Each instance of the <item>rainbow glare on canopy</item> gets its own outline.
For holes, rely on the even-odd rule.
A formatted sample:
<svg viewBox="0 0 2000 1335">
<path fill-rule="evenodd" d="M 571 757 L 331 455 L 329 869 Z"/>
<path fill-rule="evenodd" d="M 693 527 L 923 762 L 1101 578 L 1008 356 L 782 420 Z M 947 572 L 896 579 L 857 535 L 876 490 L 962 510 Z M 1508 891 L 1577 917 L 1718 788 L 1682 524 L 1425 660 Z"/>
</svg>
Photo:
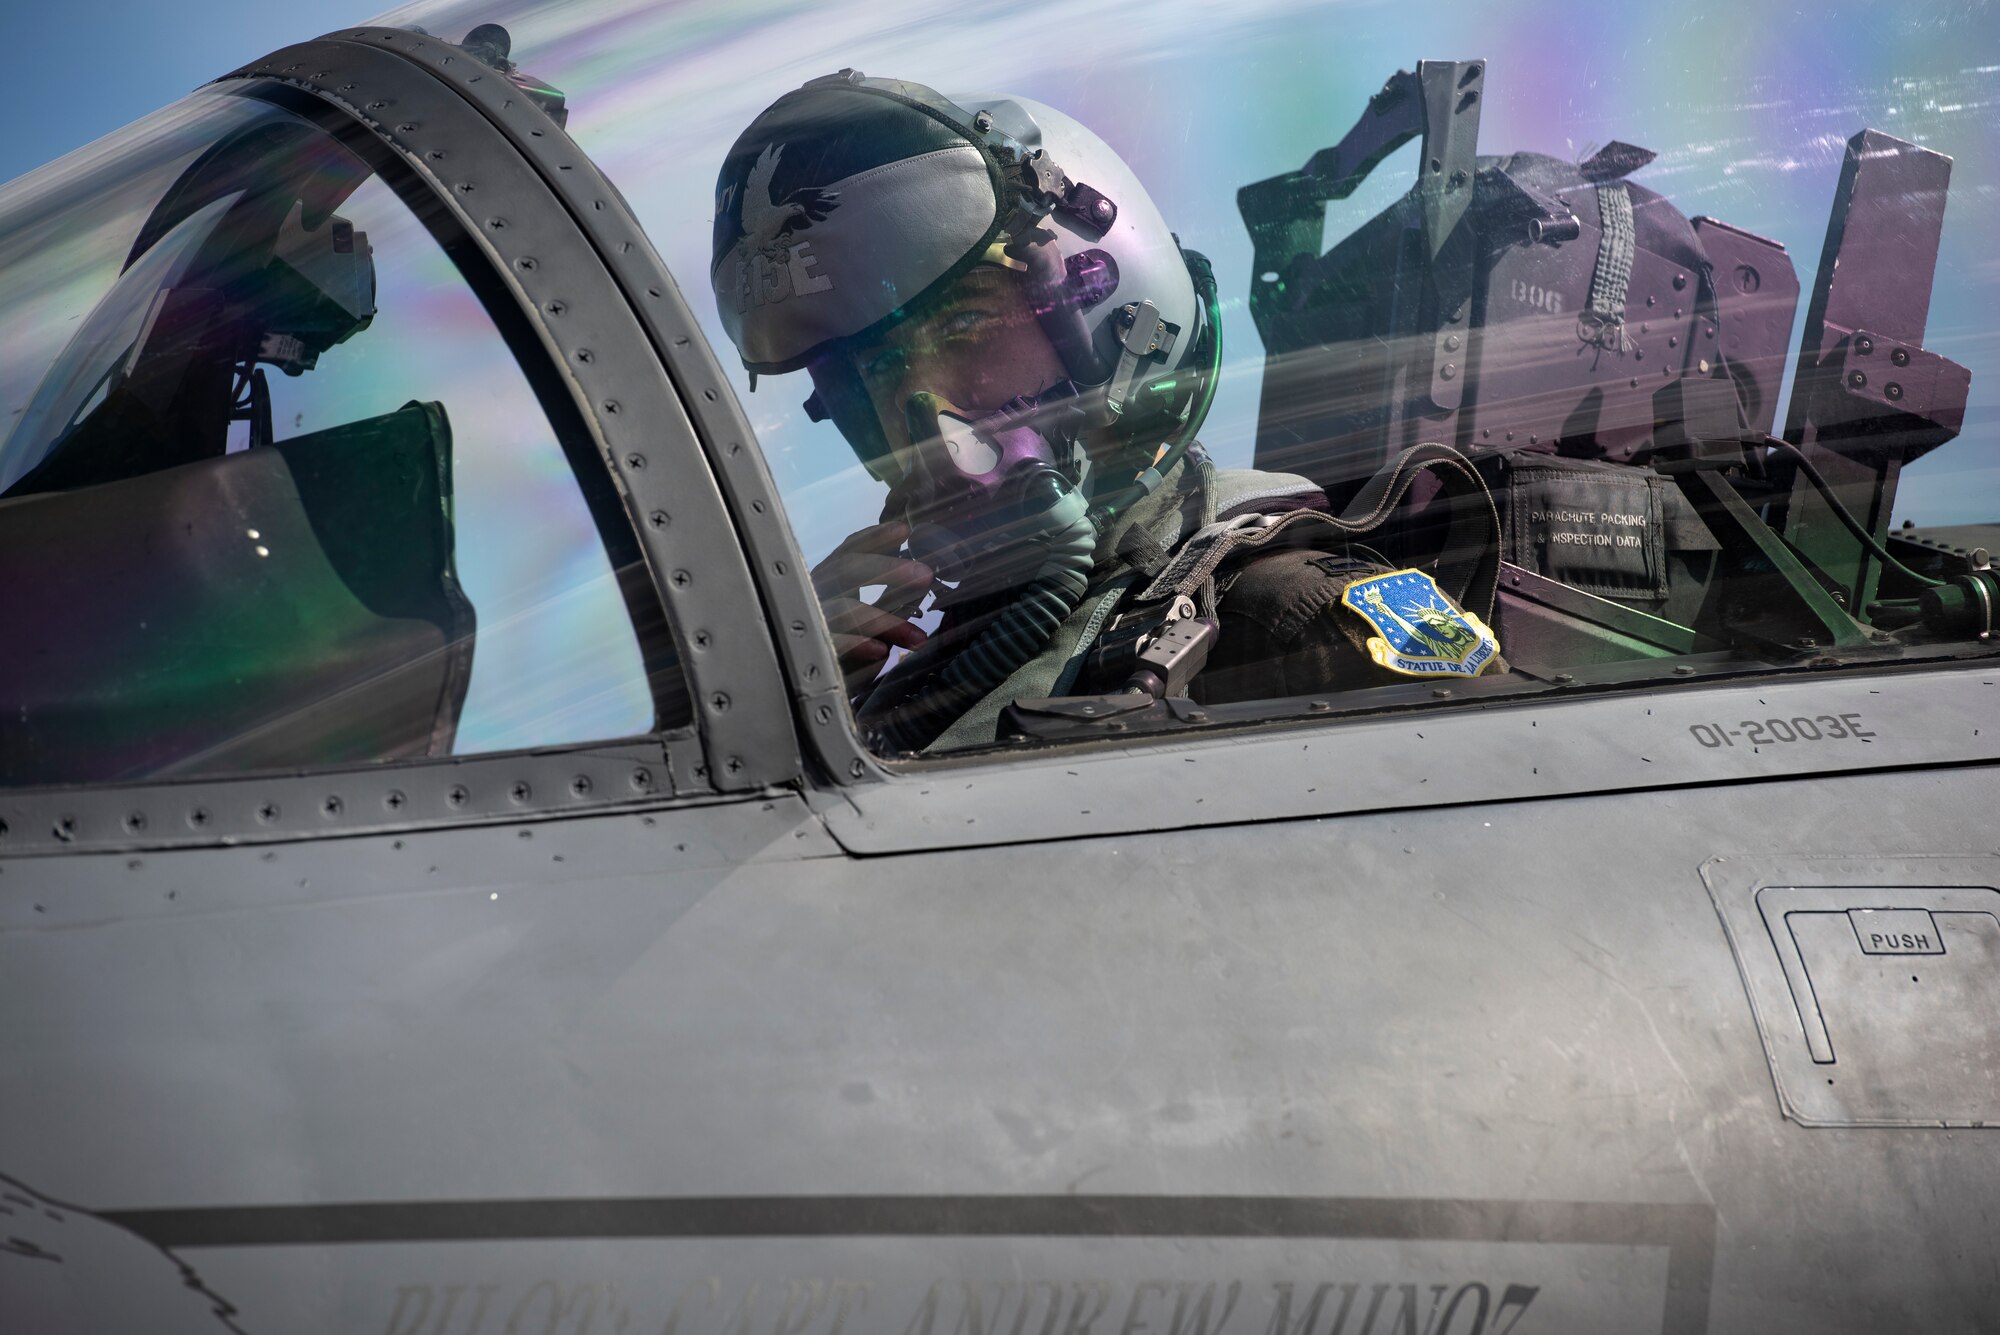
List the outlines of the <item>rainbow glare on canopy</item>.
<svg viewBox="0 0 2000 1335">
<path fill-rule="evenodd" d="M 555 430 L 497 325 L 435 236 L 380 177 L 371 177 L 340 202 L 339 213 L 369 242 L 376 310 L 366 326 L 325 350 L 303 376 L 267 372 L 274 440 L 283 441 L 391 414 L 412 401 L 442 404 L 452 435 L 456 578 L 477 615 L 477 635 L 454 745 L 459 755 L 630 736 L 650 731 L 655 715 L 635 632 L 605 549 Z M 223 139 L 290 116 L 227 86 L 201 90 L 145 120 L 0 190 L 0 487 L 24 472 L 13 455 L 41 434 L 32 409 L 45 376 L 117 285 L 136 240 L 161 198 L 199 156 Z M 213 642 L 164 643 L 140 627 L 129 641 L 110 635 L 101 647 L 108 661 L 143 663 L 149 654 L 176 667 L 165 676 L 197 684 L 230 661 Z M 160 745 L 194 721 L 163 717 Z M 112 756 L 116 736 L 93 739 L 92 754 Z M 308 174 L 320 168 L 303 155 L 292 164 Z M 234 443 L 248 444 L 247 426 L 239 422 Z M 144 261 L 127 278 L 144 278 Z"/>
<path fill-rule="evenodd" d="M 1385 3 L 1297 4 L 1028 3 L 984 7 L 912 0 L 834 6 L 725 0 L 669 5 L 610 0 L 533 4 L 446 2 L 405 5 L 382 18 L 455 39 L 481 21 L 508 26 L 517 62 L 567 95 L 571 132 L 631 201 L 742 392 L 748 391 L 706 289 L 715 172 L 734 137 L 768 102 L 807 79 L 846 66 L 956 91 L 1005 90 L 1061 108 L 1099 133 L 1131 163 L 1185 243 L 1216 263 L 1231 358 L 1202 439 L 1221 464 L 1248 464 L 1254 441 L 1262 349 L 1246 308 L 1251 247 L 1234 203 L 1237 187 L 1299 165 L 1344 134 L 1388 75 L 1421 59 L 1486 59 L 1482 152 L 1536 151 L 1571 160 L 1614 138 L 1658 150 L 1659 158 L 1635 176 L 1691 215 L 1707 214 L 1785 243 L 1805 283 L 1813 276 L 1847 136 L 1876 127 L 1955 158 L 1927 345 L 1973 371 L 1964 437 L 1906 471 L 1898 510 L 1931 525 L 1992 517 L 2000 474 L 1968 443 L 1995 429 L 2000 343 L 1988 313 L 2000 305 L 2000 264 L 1990 247 L 2000 186 L 2000 22 L 1988 4 L 1579 6 L 1542 0 L 1502 7 L 1455 7 L 1444 26 L 1435 7 Z M 811 559 L 841 538 L 826 488 L 864 502 L 871 485 L 833 435 L 798 409 L 806 391 L 781 378 L 744 397 Z M 1329 209 L 1329 241 L 1388 206 L 1414 179 L 1413 148 L 1390 157 L 1355 196 Z M 808 485 L 820 504 L 798 503 Z"/>
<path fill-rule="evenodd" d="M 410 401 L 440 400 L 450 415 L 454 456 L 456 560 L 459 579 L 479 618 L 470 682 L 455 745 L 458 754 L 546 745 L 552 736 L 581 741 L 643 733 L 652 723 L 638 647 L 603 547 L 553 429 L 495 325 L 446 253 L 380 178 L 372 178 L 341 204 L 341 212 L 369 237 L 376 270 L 378 309 L 369 330 L 326 351 L 312 374 L 269 377 L 274 421 L 281 438 L 391 411 Z"/>
</svg>

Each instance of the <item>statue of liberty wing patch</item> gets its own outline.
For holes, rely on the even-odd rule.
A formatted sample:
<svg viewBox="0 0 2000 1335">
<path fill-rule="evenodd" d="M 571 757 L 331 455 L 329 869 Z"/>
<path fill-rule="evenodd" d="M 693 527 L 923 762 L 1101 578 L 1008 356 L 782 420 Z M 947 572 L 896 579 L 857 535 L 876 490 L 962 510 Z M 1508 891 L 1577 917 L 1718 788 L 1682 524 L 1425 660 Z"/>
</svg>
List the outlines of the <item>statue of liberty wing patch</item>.
<svg viewBox="0 0 2000 1335">
<path fill-rule="evenodd" d="M 1476 616 L 1459 608 L 1443 593 L 1429 575 L 1414 569 L 1402 569 L 1363 579 L 1346 586 L 1341 603 L 1365 621 L 1375 632 L 1365 644 L 1375 664 L 1393 672 L 1416 677 L 1477 676 L 1500 658 L 1496 635 Z"/>
</svg>

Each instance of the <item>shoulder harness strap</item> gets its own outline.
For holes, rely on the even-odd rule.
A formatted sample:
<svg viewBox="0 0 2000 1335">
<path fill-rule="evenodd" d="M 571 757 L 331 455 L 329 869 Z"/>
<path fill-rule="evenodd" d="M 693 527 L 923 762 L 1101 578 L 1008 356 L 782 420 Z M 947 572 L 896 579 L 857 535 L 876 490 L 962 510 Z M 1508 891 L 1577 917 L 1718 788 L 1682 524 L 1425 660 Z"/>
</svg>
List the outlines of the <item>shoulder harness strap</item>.
<svg viewBox="0 0 2000 1335">
<path fill-rule="evenodd" d="M 1195 593 L 1228 560 L 1241 552 L 1261 548 L 1295 529 L 1326 527 L 1344 539 L 1358 539 L 1376 531 L 1388 521 L 1418 475 L 1434 471 L 1453 506 L 1443 550 L 1438 559 L 1439 584 L 1465 608 L 1484 618 L 1491 615 L 1498 573 L 1500 524 L 1489 489 L 1475 468 L 1458 452 L 1441 443 L 1422 443 L 1403 450 L 1387 467 L 1373 477 L 1340 517 L 1306 509 L 1275 516 L 1251 514 L 1207 525 L 1190 538 L 1170 564 L 1136 595 L 1142 603 Z"/>
</svg>

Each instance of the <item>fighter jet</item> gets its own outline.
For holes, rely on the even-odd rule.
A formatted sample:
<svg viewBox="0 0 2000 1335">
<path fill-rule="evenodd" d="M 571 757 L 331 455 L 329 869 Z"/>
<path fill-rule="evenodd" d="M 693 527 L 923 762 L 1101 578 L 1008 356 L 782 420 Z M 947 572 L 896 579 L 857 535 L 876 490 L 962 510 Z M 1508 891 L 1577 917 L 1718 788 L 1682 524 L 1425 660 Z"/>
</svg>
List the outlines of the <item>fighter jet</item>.
<svg viewBox="0 0 2000 1335">
<path fill-rule="evenodd" d="M 1711 104 L 1667 97 L 1688 138 L 1644 148 L 1608 132 L 1587 146 L 1521 109 L 1562 104 L 1595 134 L 1644 100 L 1626 37 L 1536 53 L 1497 28 L 1446 36 L 1406 14 L 1168 8 L 735 13 L 717 7 L 429 5 L 300 42 L 0 191 L 0 1330 L 358 1332 L 372 1335 L 1537 1335 L 1540 1332 L 1990 1331 L 2000 1324 L 2000 797 L 1991 337 L 1931 328 L 1938 309 L 1990 308 L 1990 188 L 1950 192 L 1954 160 L 1994 163 L 1993 69 L 1781 66 Z M 841 290 L 839 229 L 878 215 L 801 145 L 726 155 L 752 112 L 802 85 L 921 109 L 946 149 L 990 168 L 1003 285 L 1040 261 L 1002 241 L 1031 230 L 1062 261 L 1033 292 L 1069 293 L 1128 430 L 1156 398 L 1178 432 L 1152 485 L 1236 466 L 1289 479 L 1296 508 L 1193 516 L 1210 571 L 1287 544 L 1346 588 L 1351 676 L 1223 697 L 1202 680 L 1241 632 L 1199 579 L 1135 614 L 1140 585 L 1091 582 L 1094 648 L 1059 677 L 915 742 L 870 722 L 885 686 L 938 668 L 954 626 L 1006 614 L 930 572 L 869 604 L 924 634 L 859 673 L 824 598 L 839 534 L 893 525 L 913 474 L 855 456 L 855 402 L 802 397 L 731 341 L 748 338 L 725 256 L 752 251 L 771 306 Z M 1217 295 L 1180 313 L 1118 293 L 1120 228 L 1144 212 L 1126 178 L 1058 153 L 1064 99 L 1148 184 Z M 1760 105 L 1810 123 L 1817 156 L 1755 144 Z M 970 411 L 949 420 L 954 458 L 1014 459 Z M 1404 65 L 1371 97 L 1352 67 L 1392 37 Z M 1977 15 L 1942 36 L 1977 66 Z M 1495 58 L 1418 59 L 1493 35 Z M 1305 69 L 1310 94 L 1244 111 Z"/>
</svg>

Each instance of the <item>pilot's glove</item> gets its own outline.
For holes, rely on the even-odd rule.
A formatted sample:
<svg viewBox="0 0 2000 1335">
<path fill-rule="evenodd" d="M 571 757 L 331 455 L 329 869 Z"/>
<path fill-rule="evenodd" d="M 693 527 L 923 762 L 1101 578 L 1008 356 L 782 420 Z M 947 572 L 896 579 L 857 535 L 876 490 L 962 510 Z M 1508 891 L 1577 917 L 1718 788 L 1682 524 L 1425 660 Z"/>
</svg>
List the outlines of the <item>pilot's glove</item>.
<svg viewBox="0 0 2000 1335">
<path fill-rule="evenodd" d="M 932 568 L 899 553 L 910 532 L 908 523 L 892 520 L 851 533 L 812 571 L 812 579 L 837 652 L 846 687 L 851 696 L 874 679 L 894 647 L 913 649 L 926 642 L 926 632 L 909 620 L 933 583 Z M 876 585 L 886 586 L 875 602 L 863 600 L 861 589 Z"/>
</svg>

